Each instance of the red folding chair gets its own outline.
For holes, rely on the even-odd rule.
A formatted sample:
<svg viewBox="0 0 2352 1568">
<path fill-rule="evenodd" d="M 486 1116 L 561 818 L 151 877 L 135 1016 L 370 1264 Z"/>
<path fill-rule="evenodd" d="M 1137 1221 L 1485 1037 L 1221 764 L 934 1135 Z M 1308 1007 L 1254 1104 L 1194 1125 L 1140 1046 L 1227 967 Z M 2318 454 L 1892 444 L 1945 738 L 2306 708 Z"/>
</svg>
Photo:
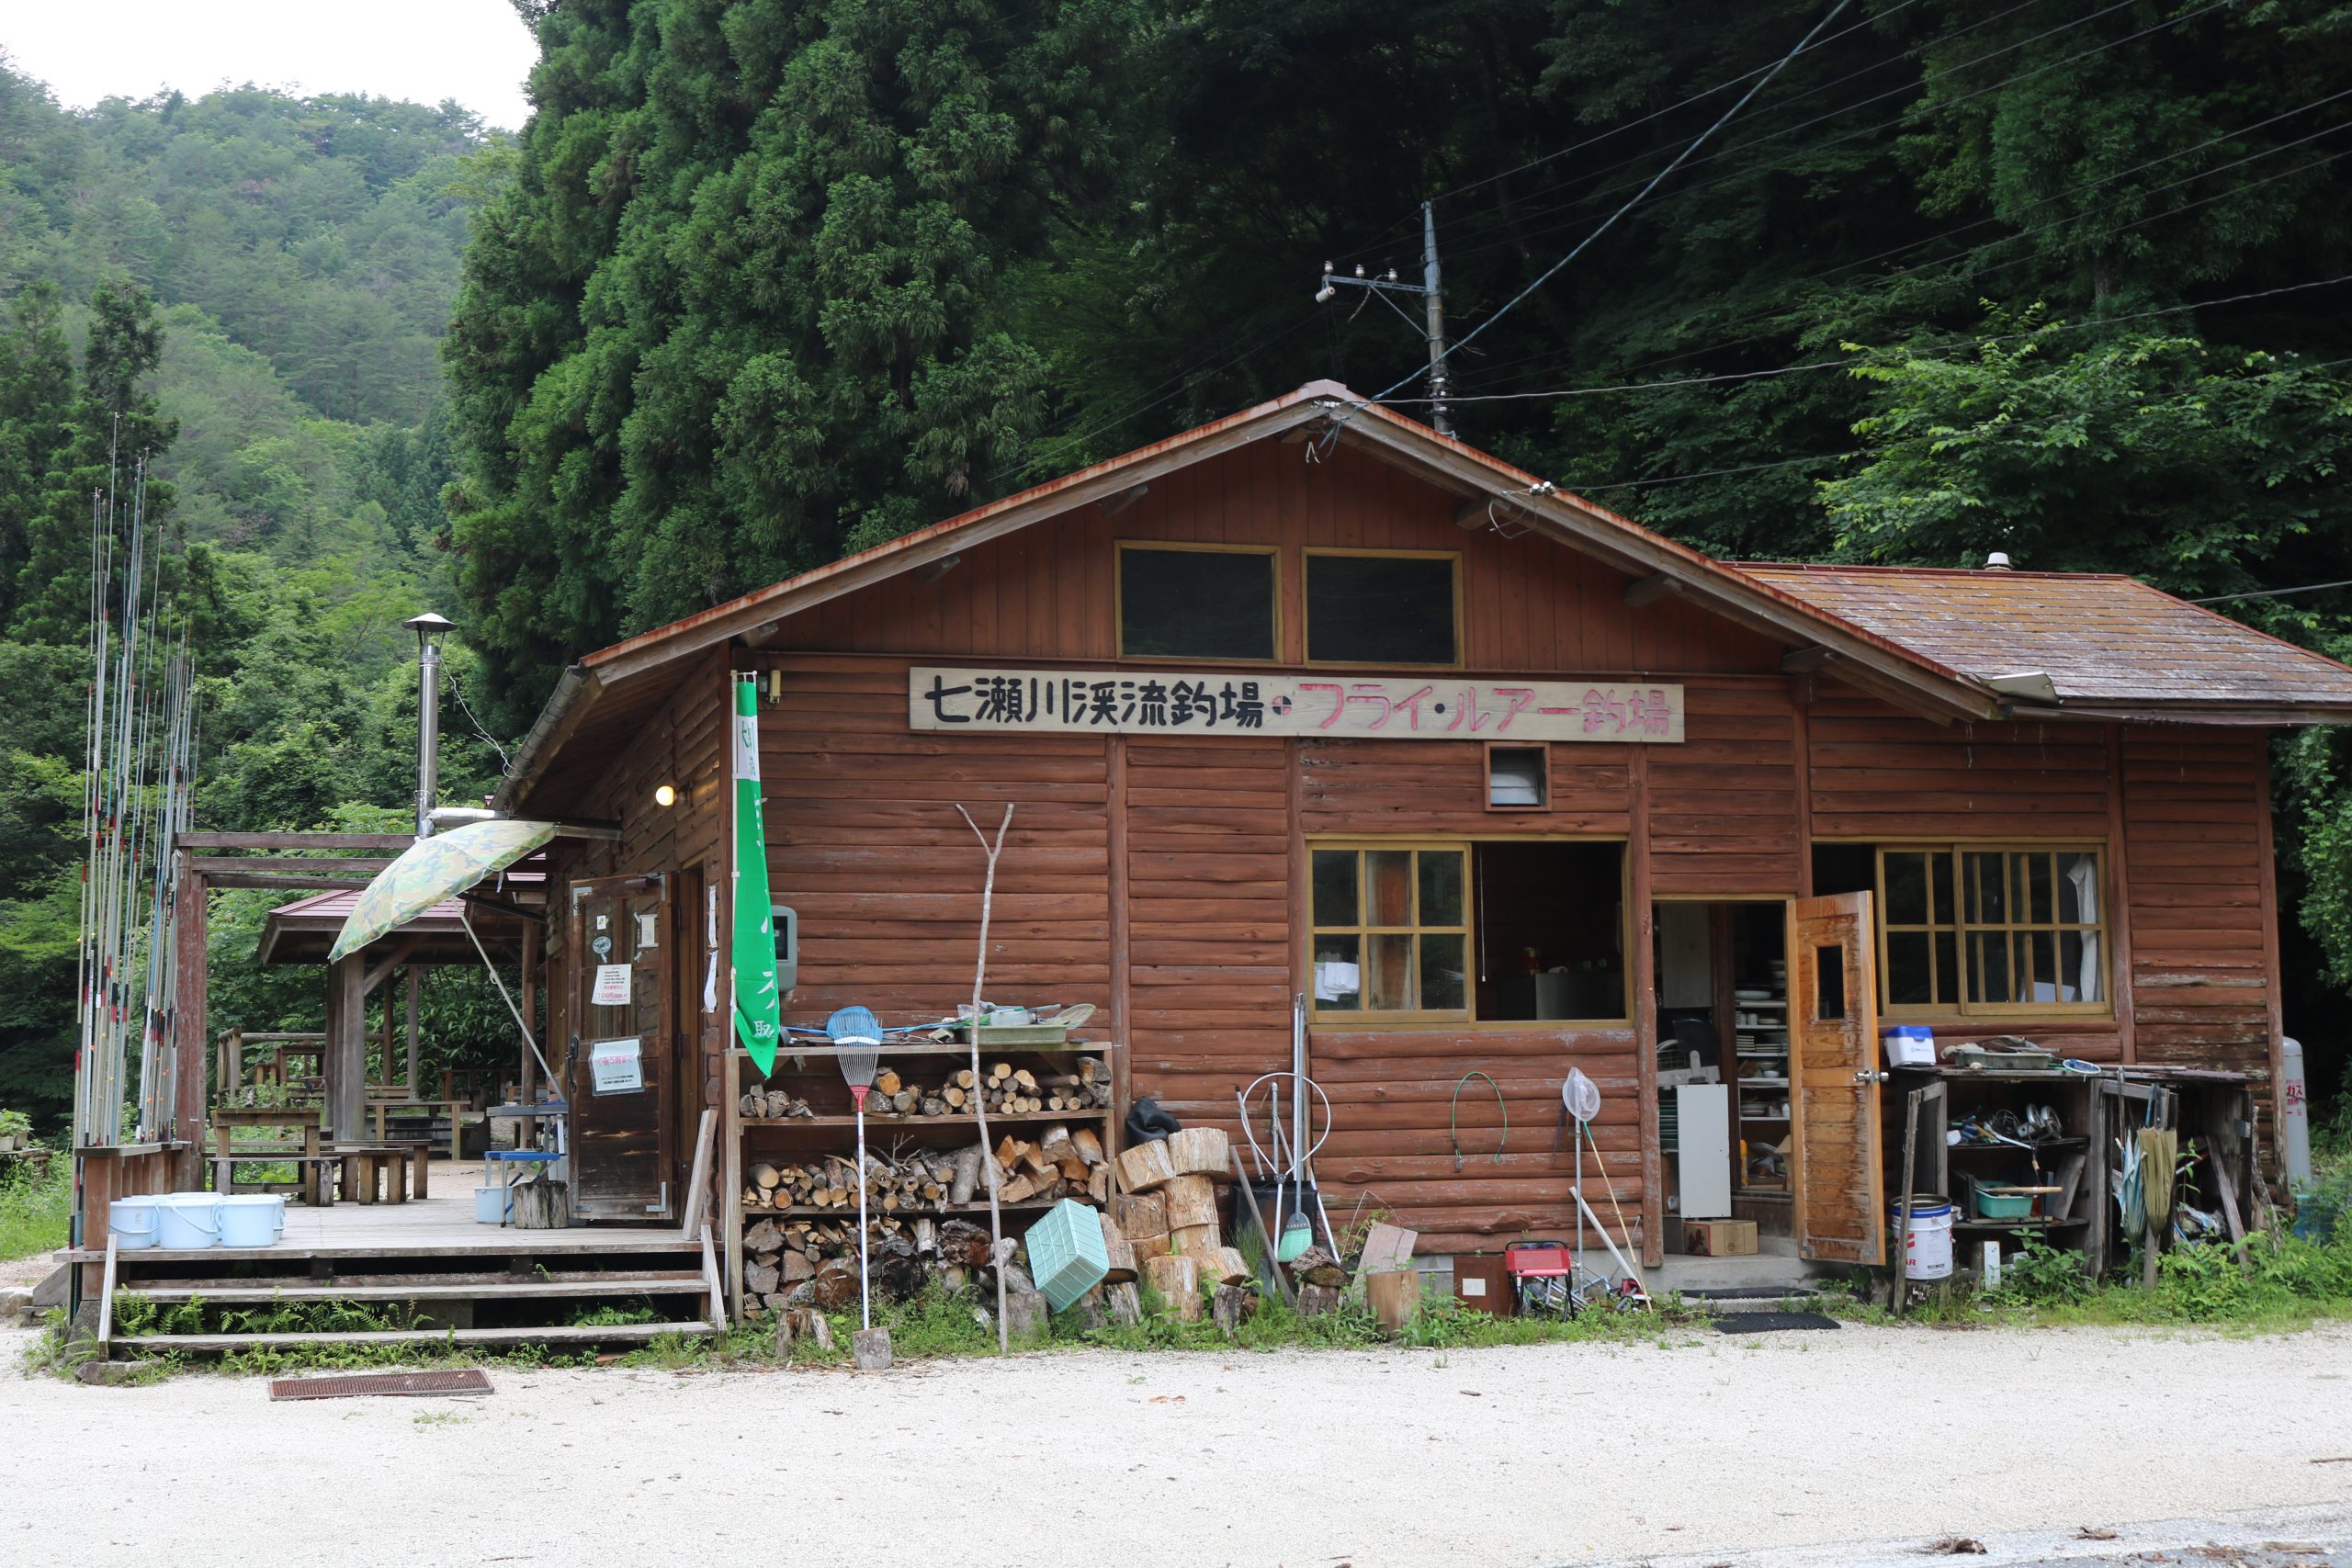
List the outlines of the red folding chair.
<svg viewBox="0 0 2352 1568">
<path fill-rule="evenodd" d="M 1546 1310 L 1565 1318 L 1574 1314 L 1575 1300 L 1573 1286 L 1573 1254 L 1566 1242 L 1554 1239 L 1539 1239 L 1510 1244 L 1505 1249 L 1505 1267 L 1520 1313 L 1526 1314 Z"/>
</svg>

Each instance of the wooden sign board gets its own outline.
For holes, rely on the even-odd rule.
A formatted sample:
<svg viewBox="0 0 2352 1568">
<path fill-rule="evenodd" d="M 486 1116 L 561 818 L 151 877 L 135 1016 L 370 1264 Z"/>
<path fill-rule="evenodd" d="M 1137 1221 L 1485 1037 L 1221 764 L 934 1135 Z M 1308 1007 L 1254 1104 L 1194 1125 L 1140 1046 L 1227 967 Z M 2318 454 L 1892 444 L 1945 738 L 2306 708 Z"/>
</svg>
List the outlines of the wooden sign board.
<svg viewBox="0 0 2352 1568">
<path fill-rule="evenodd" d="M 1680 743 L 1684 738 L 1684 689 L 1677 684 L 1519 682 L 1434 673 L 1398 676 L 1340 671 L 1250 676 L 1228 671 L 915 667 L 909 671 L 909 725 L 916 731 L 1296 736 L 1312 738 Z"/>
</svg>

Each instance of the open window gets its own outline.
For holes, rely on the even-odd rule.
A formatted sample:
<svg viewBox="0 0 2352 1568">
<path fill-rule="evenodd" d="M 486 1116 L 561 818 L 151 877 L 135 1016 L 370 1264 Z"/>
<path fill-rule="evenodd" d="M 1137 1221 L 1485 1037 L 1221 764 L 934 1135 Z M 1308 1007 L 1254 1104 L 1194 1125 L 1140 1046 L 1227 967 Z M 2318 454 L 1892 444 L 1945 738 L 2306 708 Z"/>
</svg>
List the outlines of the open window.
<svg viewBox="0 0 2352 1568">
<path fill-rule="evenodd" d="M 1269 661 L 1275 657 L 1278 644 L 1277 555 L 1272 547 L 1231 547 L 1120 541 L 1117 547 L 1119 649 L 1122 657 L 1200 659 L 1226 661 Z"/>
<path fill-rule="evenodd" d="M 1422 1020 L 1464 1021 L 1616 1021 L 1626 1018 L 1623 844 L 1523 840 L 1412 843 L 1317 844 L 1310 847 L 1314 1004 L 1317 1018 L 1380 1022 Z"/>
</svg>

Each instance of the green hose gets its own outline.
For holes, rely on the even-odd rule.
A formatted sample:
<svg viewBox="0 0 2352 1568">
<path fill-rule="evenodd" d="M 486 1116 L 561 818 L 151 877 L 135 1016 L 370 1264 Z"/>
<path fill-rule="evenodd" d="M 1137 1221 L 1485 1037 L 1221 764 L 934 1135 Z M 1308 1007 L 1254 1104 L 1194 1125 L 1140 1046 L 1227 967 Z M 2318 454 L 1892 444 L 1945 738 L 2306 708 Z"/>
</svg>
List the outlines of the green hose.
<svg viewBox="0 0 2352 1568">
<path fill-rule="evenodd" d="M 1491 1164 L 1502 1164 L 1504 1147 L 1508 1141 L 1509 1126 L 1507 1104 L 1498 1081 L 1483 1070 L 1474 1070 L 1465 1074 L 1457 1081 L 1449 1110 L 1449 1133 L 1454 1154 L 1454 1169 L 1458 1174 L 1464 1167 L 1466 1157 L 1458 1139 L 1458 1101 L 1463 1089 L 1474 1078 L 1484 1078 L 1493 1089 L 1502 1119 L 1501 1136 L 1491 1156 Z"/>
</svg>

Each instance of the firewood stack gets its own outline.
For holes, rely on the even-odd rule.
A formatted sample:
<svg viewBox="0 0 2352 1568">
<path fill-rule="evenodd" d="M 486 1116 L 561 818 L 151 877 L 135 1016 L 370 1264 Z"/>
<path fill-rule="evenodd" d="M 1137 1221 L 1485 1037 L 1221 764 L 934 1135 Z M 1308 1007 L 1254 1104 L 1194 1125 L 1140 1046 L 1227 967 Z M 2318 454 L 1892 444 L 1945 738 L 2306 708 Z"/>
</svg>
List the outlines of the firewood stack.
<svg viewBox="0 0 2352 1568">
<path fill-rule="evenodd" d="M 858 1300 L 858 1266 L 855 1222 L 764 1217 L 744 1232 L 743 1302 L 748 1314 L 848 1307 Z M 989 1232 L 965 1220 L 891 1217 L 874 1221 L 869 1226 L 868 1268 L 873 1292 L 880 1299 L 903 1299 L 918 1292 L 933 1277 L 951 1289 L 961 1289 L 973 1281 L 988 1263 Z"/>
<path fill-rule="evenodd" d="M 739 1107 L 741 1116 L 747 1120 L 807 1119 L 815 1114 L 806 1100 L 790 1095 L 780 1088 L 755 1087 L 740 1097 Z"/>
<path fill-rule="evenodd" d="M 1122 1192 L 1112 1199 L 1105 1219 L 1106 1245 L 1114 1232 L 1139 1270 L 1182 1321 L 1195 1321 L 1204 1314 L 1204 1285 L 1215 1287 L 1216 1322 L 1229 1333 L 1254 1310 L 1257 1279 L 1238 1249 L 1225 1244 L 1221 1232 L 1216 1184 L 1231 1178 L 1232 1159 L 1227 1135 L 1219 1128 L 1189 1128 L 1123 1151 L 1117 1163 Z"/>
<path fill-rule="evenodd" d="M 954 1070 L 938 1085 L 912 1082 L 896 1069 L 883 1066 L 877 1073 L 866 1105 L 871 1118 L 970 1116 L 981 1106 L 993 1114 L 1018 1115 L 1085 1112 L 1112 1107 L 1114 1089 L 1108 1065 L 1101 1058 L 1079 1057 L 1067 1072 L 1038 1071 L 1000 1060 L 978 1074 L 968 1067 Z M 806 1102 L 777 1088 L 755 1089 L 741 1095 L 738 1105 L 745 1120 L 804 1118 L 816 1114 Z"/>
</svg>

